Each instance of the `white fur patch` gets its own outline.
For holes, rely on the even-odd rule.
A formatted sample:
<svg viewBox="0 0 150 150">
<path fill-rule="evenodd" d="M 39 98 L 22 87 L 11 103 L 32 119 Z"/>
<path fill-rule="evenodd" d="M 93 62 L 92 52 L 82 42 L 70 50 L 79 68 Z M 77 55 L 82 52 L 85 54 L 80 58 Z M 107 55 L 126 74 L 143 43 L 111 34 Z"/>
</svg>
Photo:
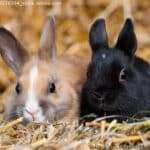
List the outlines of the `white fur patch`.
<svg viewBox="0 0 150 150">
<path fill-rule="evenodd" d="M 33 112 L 37 111 L 37 112 L 34 117 L 34 119 L 36 122 L 40 122 L 44 120 L 45 118 L 42 113 L 42 111 L 40 107 L 39 108 L 38 100 L 36 96 L 36 90 L 34 90 L 38 87 L 35 87 L 35 83 L 37 82 L 38 78 L 38 70 L 37 66 L 35 66 L 31 69 L 29 79 L 30 79 L 30 83 L 28 91 L 27 101 L 25 107 L 26 111 L 25 109 L 24 114 L 25 118 L 31 121 L 32 121 L 33 118 L 32 117 L 26 110 L 30 111 L 28 112 Z"/>
<path fill-rule="evenodd" d="M 106 58 L 106 54 L 104 53 L 101 55 L 104 60 Z"/>
</svg>

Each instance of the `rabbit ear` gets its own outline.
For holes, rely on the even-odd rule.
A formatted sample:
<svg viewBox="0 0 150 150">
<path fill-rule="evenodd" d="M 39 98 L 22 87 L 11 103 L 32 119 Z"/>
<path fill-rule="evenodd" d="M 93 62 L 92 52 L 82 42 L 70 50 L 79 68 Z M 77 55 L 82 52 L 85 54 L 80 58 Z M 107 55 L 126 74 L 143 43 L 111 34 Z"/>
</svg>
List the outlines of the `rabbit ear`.
<svg viewBox="0 0 150 150">
<path fill-rule="evenodd" d="M 27 52 L 17 39 L 14 37 L 12 33 L 11 33 L 3 27 L 0 27 L 0 53 L 1 55 L 4 60 L 13 71 L 18 75 L 20 75 L 22 68 L 22 67 L 26 61 L 27 61 L 29 56 Z"/>
<path fill-rule="evenodd" d="M 106 29 L 105 24 L 105 20 L 103 19 L 97 19 L 93 24 L 90 31 L 89 35 L 89 39 L 90 45 L 93 51 L 94 52 L 101 48 L 105 47 L 108 48 L 108 41 Z"/>
<path fill-rule="evenodd" d="M 122 30 L 119 35 L 119 37 L 117 43 L 115 47 L 123 51 L 127 56 L 132 57 L 134 54 L 137 48 L 137 41 L 136 36 L 134 30 L 133 24 L 131 19 L 128 18 L 128 20 L 127 18 L 124 26 Z"/>
<path fill-rule="evenodd" d="M 44 29 L 42 33 L 40 41 L 40 45 L 38 54 L 40 58 L 46 60 L 50 60 L 55 59 L 56 55 L 56 50 L 55 35 L 55 24 L 54 17 L 52 16 L 48 16 L 45 24 Z"/>
</svg>

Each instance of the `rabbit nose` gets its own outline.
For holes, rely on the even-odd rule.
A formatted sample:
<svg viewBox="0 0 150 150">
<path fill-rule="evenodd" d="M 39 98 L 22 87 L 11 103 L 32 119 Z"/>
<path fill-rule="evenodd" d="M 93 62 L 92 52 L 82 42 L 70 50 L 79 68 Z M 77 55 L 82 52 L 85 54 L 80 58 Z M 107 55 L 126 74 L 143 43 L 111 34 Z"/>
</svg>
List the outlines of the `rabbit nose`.
<svg viewBox="0 0 150 150">
<path fill-rule="evenodd" d="M 102 97 L 99 97 L 99 99 L 102 103 L 104 99 L 104 96 L 100 96 Z"/>
<path fill-rule="evenodd" d="M 33 110 L 26 109 L 26 112 L 32 116 L 33 122 L 35 120 L 35 116 L 39 111 L 39 109 L 34 109 L 36 110 L 32 109 Z"/>
<path fill-rule="evenodd" d="M 99 98 L 99 100 L 102 104 L 104 101 L 103 101 L 105 98 L 105 94 L 101 94 Z"/>
<path fill-rule="evenodd" d="M 99 95 L 101 98 L 105 96 L 105 93 L 104 92 L 100 92 Z"/>
</svg>

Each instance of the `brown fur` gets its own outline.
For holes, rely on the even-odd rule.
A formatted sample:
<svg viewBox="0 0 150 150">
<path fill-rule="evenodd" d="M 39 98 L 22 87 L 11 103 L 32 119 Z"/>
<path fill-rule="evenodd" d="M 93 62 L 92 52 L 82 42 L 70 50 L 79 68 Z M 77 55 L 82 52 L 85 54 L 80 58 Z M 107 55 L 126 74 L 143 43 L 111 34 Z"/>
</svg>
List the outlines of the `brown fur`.
<svg viewBox="0 0 150 150">
<path fill-rule="evenodd" d="M 35 61 L 35 58 L 31 60 L 24 65 L 22 73 L 17 81 L 21 84 L 22 88 L 22 93 L 18 96 L 13 88 L 13 93 L 11 94 L 10 99 L 7 105 L 6 110 L 6 115 L 10 119 L 14 119 L 14 118 L 22 115 L 22 112 L 19 112 L 20 107 L 22 105 L 25 103 L 28 90 L 29 86 L 29 73 L 33 65 L 37 64 L 39 72 L 40 73 L 36 85 L 36 91 L 39 102 L 42 106 L 41 106 L 45 114 L 50 121 L 53 120 L 63 120 L 70 121 L 78 118 L 79 113 L 80 95 L 81 90 L 83 82 L 85 81 L 86 75 L 85 76 L 87 63 L 82 57 L 82 59 L 76 56 L 61 56 L 57 58 L 56 67 L 56 74 L 53 74 L 53 73 L 50 66 L 51 66 L 50 62 L 44 61 L 43 61 L 39 59 Z M 55 82 L 56 86 L 56 93 L 49 94 L 47 91 L 48 85 L 48 83 L 52 83 L 50 82 Z M 56 107 L 55 110 L 62 111 L 54 113 L 54 109 L 53 108 L 47 108 L 47 104 L 45 107 L 44 103 L 50 102 Z M 13 116 L 12 112 L 16 111 L 16 105 L 18 105 L 19 107 L 17 109 L 18 116 Z M 63 94 L 65 94 L 68 99 L 67 100 L 67 101 L 62 98 Z M 63 109 L 63 103 L 68 107 L 64 110 L 60 110 Z M 55 81 L 51 78 L 53 75 L 56 77 Z"/>
<path fill-rule="evenodd" d="M 46 119 L 45 120 L 53 121 L 54 120 L 72 121 L 78 118 L 80 111 L 80 99 L 81 89 L 84 82 L 86 78 L 87 61 L 82 58 L 75 56 L 63 55 L 57 57 L 56 52 L 55 38 L 54 25 L 54 21 L 53 17 L 49 16 L 45 25 L 43 33 L 41 37 L 39 50 L 37 55 L 30 58 L 29 57 L 26 50 L 23 48 L 17 40 L 10 32 L 3 28 L 0 28 L 0 52 L 5 62 L 9 65 L 18 77 L 18 82 L 21 86 L 21 91 L 18 95 L 15 90 L 15 86 L 14 85 L 10 95 L 8 99 L 8 102 L 6 106 L 6 117 L 9 119 L 15 119 L 19 117 L 24 115 L 25 104 L 28 99 L 27 97 L 30 84 L 30 72 L 32 68 L 36 65 L 38 69 L 38 78 L 35 84 L 35 90 L 38 103 Z M 55 84 L 56 89 L 54 93 L 49 93 L 48 88 L 51 83 Z"/>
</svg>

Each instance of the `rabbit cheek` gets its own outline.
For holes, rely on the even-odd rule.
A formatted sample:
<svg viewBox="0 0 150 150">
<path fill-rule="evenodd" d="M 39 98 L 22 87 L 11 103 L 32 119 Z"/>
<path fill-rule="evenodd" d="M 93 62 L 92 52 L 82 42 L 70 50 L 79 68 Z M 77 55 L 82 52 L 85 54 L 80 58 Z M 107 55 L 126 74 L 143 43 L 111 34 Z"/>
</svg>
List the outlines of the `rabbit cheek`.
<svg viewBox="0 0 150 150">
<path fill-rule="evenodd" d="M 76 118 L 79 111 L 78 102 L 78 97 L 76 93 L 72 87 L 66 83 L 63 82 L 62 84 L 58 83 L 60 84 L 56 85 L 56 93 L 50 95 L 48 103 L 48 109 L 46 113 L 46 115 L 49 121 L 53 121 L 54 120 L 58 121 L 62 120 L 69 121 L 74 120 Z"/>
<path fill-rule="evenodd" d="M 19 105 L 13 105 L 12 107 L 11 105 L 11 109 L 10 112 L 7 113 L 10 114 L 6 116 L 9 117 L 6 119 L 10 120 L 13 120 L 18 118 L 22 116 L 21 106 Z"/>
<path fill-rule="evenodd" d="M 58 104 L 60 105 L 53 107 L 55 106 L 49 106 L 49 109 L 47 110 L 45 116 L 46 114 L 47 119 L 51 122 L 55 120 L 56 121 L 60 120 L 66 116 L 68 111 L 68 106 L 66 105 L 67 106 L 64 105 L 63 107 L 63 104 Z"/>
<path fill-rule="evenodd" d="M 51 122 L 54 120 L 55 112 L 54 114 L 55 110 L 54 112 L 56 106 L 49 100 L 51 98 L 47 98 L 45 99 L 40 99 L 40 100 L 39 104 L 45 117 L 45 119 Z"/>
<path fill-rule="evenodd" d="M 45 109 L 46 110 L 45 113 L 49 121 L 53 121 L 56 120 L 54 121 L 58 120 L 57 121 L 62 119 L 68 117 L 68 115 L 72 106 L 71 102 L 66 98 L 67 99 L 61 99 L 61 102 L 59 98 L 58 100 L 58 96 L 54 101 L 54 97 L 53 98 L 52 97 L 53 101 L 49 102 L 48 108 L 47 110 Z"/>
<path fill-rule="evenodd" d="M 72 108 L 71 104 L 67 102 L 64 102 L 60 104 L 59 107 L 56 107 L 55 112 L 55 119 L 57 120 L 63 118 L 67 116 L 70 109 L 71 108 Z"/>
</svg>

